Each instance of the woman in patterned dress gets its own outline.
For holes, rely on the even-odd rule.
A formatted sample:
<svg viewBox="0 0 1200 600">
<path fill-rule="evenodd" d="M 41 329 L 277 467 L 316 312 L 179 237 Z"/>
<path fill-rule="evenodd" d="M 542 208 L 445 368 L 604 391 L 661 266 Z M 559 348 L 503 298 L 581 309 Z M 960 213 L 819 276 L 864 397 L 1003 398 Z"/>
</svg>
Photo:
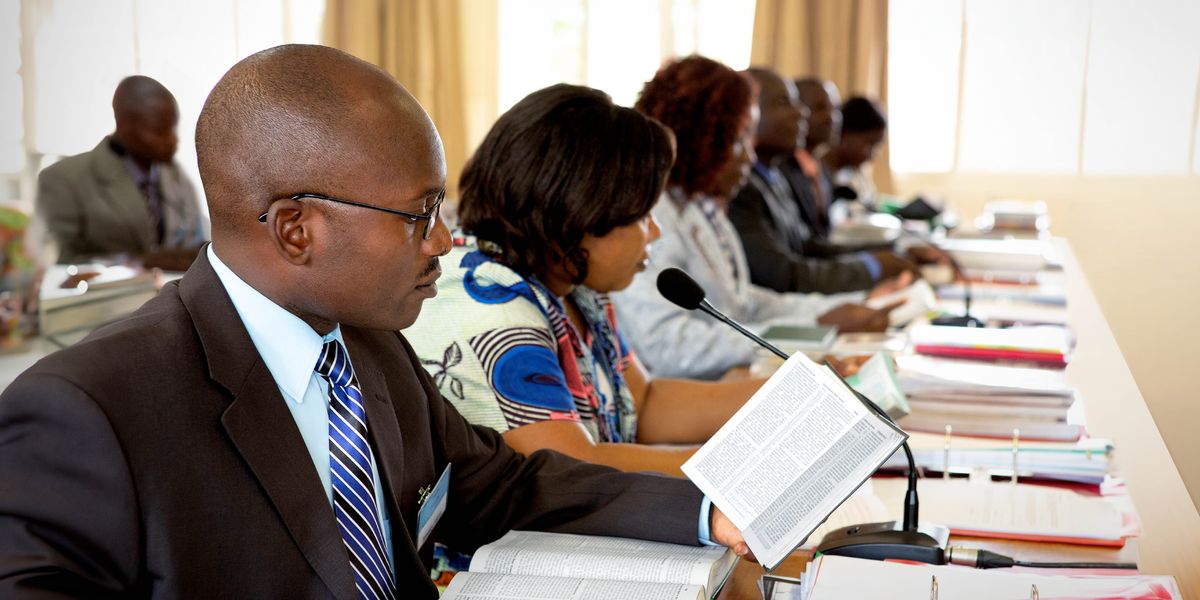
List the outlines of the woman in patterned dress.
<svg viewBox="0 0 1200 600">
<path fill-rule="evenodd" d="M 508 445 L 526 454 L 546 447 L 583 460 L 635 471 L 649 470 L 678 475 L 683 462 L 734 413 L 762 383 L 757 380 L 715 383 L 649 377 L 621 337 L 608 293 L 627 287 L 643 268 L 659 229 L 650 212 L 662 191 L 674 158 L 673 136 L 660 122 L 614 104 L 605 93 L 580 86 L 558 85 L 528 95 L 498 120 L 464 170 L 460 183 L 460 227 L 452 253 L 444 258 L 438 297 L 426 302 L 417 323 L 405 333 L 443 393 L 471 422 L 501 431 Z"/>
</svg>

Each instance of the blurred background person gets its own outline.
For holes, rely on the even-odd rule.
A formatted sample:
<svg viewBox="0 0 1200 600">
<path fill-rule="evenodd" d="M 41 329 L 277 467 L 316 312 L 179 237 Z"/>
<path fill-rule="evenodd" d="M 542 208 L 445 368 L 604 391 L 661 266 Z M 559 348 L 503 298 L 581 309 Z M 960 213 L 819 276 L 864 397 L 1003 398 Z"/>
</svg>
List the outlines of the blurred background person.
<svg viewBox="0 0 1200 600">
<path fill-rule="evenodd" d="M 845 102 L 841 109 L 842 115 L 841 135 L 823 156 L 822 161 L 832 175 L 834 186 L 847 186 L 856 193 L 858 201 L 869 207 L 874 207 L 877 193 L 871 177 L 870 167 L 886 134 L 887 118 L 877 103 L 864 97 L 852 97 Z"/>
<path fill-rule="evenodd" d="M 95 256 L 124 254 L 132 257 L 147 256 L 153 261 L 178 255 L 176 269 L 185 268 L 209 234 L 209 226 L 193 185 L 173 160 L 178 143 L 176 134 L 179 112 L 175 97 L 156 80 L 143 76 L 130 76 L 119 82 L 112 103 L 116 126 L 93 150 L 63 159 L 40 172 L 35 208 L 58 252 L 59 263 L 79 262 Z"/>
<path fill-rule="evenodd" d="M 705 290 L 710 304 L 754 330 L 776 322 L 801 325 L 819 323 L 839 326 L 842 331 L 882 331 L 886 326 L 888 309 L 873 310 L 855 303 L 865 296 L 860 292 L 843 295 L 783 294 L 752 284 L 744 250 L 725 212 L 730 198 L 744 184 L 754 160 L 753 137 L 758 117 L 756 93 L 751 78 L 709 58 L 693 56 L 667 63 L 643 89 L 634 108 L 670 127 L 676 137 L 677 156 L 664 193 L 652 210 L 662 235 L 652 248 L 647 267 L 626 290 L 613 295 L 618 316 L 636 353 L 654 375 L 711 379 L 722 377 L 731 369 L 751 364 L 757 348 L 735 331 L 701 313 L 683 310 L 661 296 L 655 284 L 659 273 L 672 266 L 686 270 Z"/>
<path fill-rule="evenodd" d="M 809 252 L 815 252 L 823 244 L 827 244 L 831 228 L 829 211 L 834 201 L 832 175 L 819 159 L 840 136 L 842 121 L 839 90 L 834 82 L 814 77 L 807 77 L 794 80 L 800 103 L 808 110 L 808 125 L 802 147 L 797 149 L 792 160 L 781 162 L 780 169 L 795 191 L 801 203 L 801 213 L 814 237 Z"/>
<path fill-rule="evenodd" d="M 756 160 L 749 175 L 748 185 L 743 186 L 729 206 L 728 215 L 738 233 L 746 254 L 752 283 L 781 292 L 810 292 L 831 293 L 868 290 L 879 286 L 878 293 L 889 293 L 907 284 L 916 268 L 914 264 L 886 250 L 846 253 L 830 258 L 810 257 L 807 247 L 813 239 L 812 227 L 805 221 L 802 200 L 779 169 L 783 162 L 793 162 L 806 137 L 806 108 L 800 103 L 793 83 L 770 69 L 754 68 L 747 71 L 758 84 L 760 117 L 755 136 Z M 906 272 L 910 273 L 902 280 L 891 280 Z"/>
</svg>

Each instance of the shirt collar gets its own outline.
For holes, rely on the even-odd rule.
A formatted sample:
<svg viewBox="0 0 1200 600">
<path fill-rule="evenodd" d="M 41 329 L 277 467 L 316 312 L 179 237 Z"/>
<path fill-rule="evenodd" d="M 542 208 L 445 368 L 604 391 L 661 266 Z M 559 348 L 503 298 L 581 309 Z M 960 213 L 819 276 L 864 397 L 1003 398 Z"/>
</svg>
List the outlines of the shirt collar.
<svg viewBox="0 0 1200 600">
<path fill-rule="evenodd" d="M 769 183 L 775 183 L 775 170 L 771 167 L 761 162 L 756 161 L 752 166 L 753 170 Z"/>
<path fill-rule="evenodd" d="M 302 402 L 324 343 L 331 340 L 342 341 L 339 325 L 323 337 L 297 316 L 276 304 L 245 282 L 221 261 L 211 243 L 206 250 L 210 263 L 228 294 L 255 346 L 279 388 L 289 399 L 298 403 Z"/>
</svg>

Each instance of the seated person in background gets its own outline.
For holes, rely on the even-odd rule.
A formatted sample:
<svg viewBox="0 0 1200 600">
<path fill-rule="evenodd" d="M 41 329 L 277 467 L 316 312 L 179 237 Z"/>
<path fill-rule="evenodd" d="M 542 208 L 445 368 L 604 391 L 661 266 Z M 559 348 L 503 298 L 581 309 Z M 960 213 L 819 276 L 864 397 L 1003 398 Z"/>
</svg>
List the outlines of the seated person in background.
<svg viewBox="0 0 1200 600">
<path fill-rule="evenodd" d="M 863 97 L 852 97 L 845 102 L 841 109 L 843 117 L 841 136 L 822 157 L 822 161 L 831 173 L 834 186 L 846 186 L 855 191 L 860 202 L 869 207 L 874 205 L 877 193 L 870 175 L 870 163 L 874 158 L 886 134 L 887 120 L 881 108 L 874 102 Z"/>
<path fill-rule="evenodd" d="M 758 82 L 760 118 L 755 136 L 756 160 L 749 175 L 749 184 L 742 187 L 728 207 L 728 217 L 736 229 L 746 253 L 752 283 L 781 292 L 807 292 L 832 293 L 866 290 L 879 286 L 882 293 L 893 291 L 900 280 L 882 280 L 915 270 L 915 265 L 889 251 L 859 252 L 824 258 L 806 256 L 806 246 L 813 236 L 803 217 L 800 199 L 777 167 L 783 162 L 793 160 L 799 143 L 805 138 L 804 106 L 799 103 L 794 84 L 768 69 L 754 68 L 747 72 Z"/>
<path fill-rule="evenodd" d="M 696 444 L 706 441 L 749 397 L 762 381 L 715 383 L 649 378 L 622 338 L 606 293 L 624 288 L 644 266 L 649 246 L 660 233 L 650 213 L 673 162 L 671 134 L 663 125 L 631 109 L 615 106 L 605 93 L 585 87 L 558 84 L 527 96 L 498 120 L 461 174 L 459 214 L 464 232 L 475 237 L 457 239 L 438 284 L 439 297 L 426 302 L 418 321 L 405 333 L 443 393 L 469 421 L 500 431 L 509 446 L 527 455 L 545 447 L 587 461 L 633 471 L 651 470 L 676 475 L 695 448 L 663 448 L 643 444 Z"/>
<path fill-rule="evenodd" d="M 833 193 L 832 175 L 819 159 L 840 136 L 842 117 L 840 107 L 840 93 L 832 81 L 809 77 L 797 79 L 795 83 L 800 103 L 809 110 L 808 125 L 802 148 L 797 149 L 792 160 L 783 160 L 778 167 L 797 195 L 801 208 L 801 214 L 813 235 L 809 248 L 809 255 L 821 255 L 821 249 L 826 248 L 831 229 L 829 212 L 835 200 Z"/>
<path fill-rule="evenodd" d="M 833 146 L 840 146 L 844 124 L 843 110 L 839 105 L 840 95 L 836 86 L 832 81 L 809 77 L 795 80 L 799 99 L 809 110 L 809 124 L 803 148 L 797 150 L 793 160 L 780 161 L 779 169 L 794 191 L 800 204 L 802 217 L 813 235 L 805 246 L 806 254 L 812 256 L 829 256 L 844 252 L 844 248 L 832 244 L 828 241 L 831 230 L 830 210 L 846 215 L 844 204 L 834 204 L 840 199 L 835 197 L 834 191 L 840 184 L 836 182 L 828 164 L 822 158 L 827 157 Z M 950 264 L 949 258 L 941 251 L 931 246 L 913 243 L 901 237 L 896 247 L 918 264 Z M 878 119 L 864 118 L 858 113 L 857 102 L 853 102 L 851 129 L 862 130 L 864 121 L 882 122 L 886 128 L 882 113 L 871 104 L 869 112 L 876 112 Z M 874 190 L 870 177 L 859 185 L 865 190 Z M 857 138 L 860 134 L 852 134 L 851 138 Z"/>
<path fill-rule="evenodd" d="M 57 247 L 59 263 L 80 262 L 96 255 L 124 254 L 139 256 L 155 253 L 182 255 L 184 269 L 208 235 L 208 224 L 192 184 L 173 161 L 177 145 L 176 128 L 179 116 L 175 98 L 163 85 L 147 76 L 131 76 L 121 81 L 114 94 L 113 105 L 116 129 L 91 151 L 64 159 L 43 170 L 38 178 L 37 214 Z"/>
<path fill-rule="evenodd" d="M 414 98 L 383 70 L 330 47 L 292 45 L 256 53 L 237 64 L 214 86 L 197 125 L 197 150 L 216 238 L 183 276 L 134 314 L 41 361 L 18 377 L 0 396 L 0 599 L 67 598 L 438 598 L 428 567 L 433 539 L 469 553 L 514 528 L 643 538 L 696 546 L 708 538 L 748 554 L 740 532 L 688 480 L 620 471 L 547 452 L 518 455 L 494 431 L 471 425 L 443 399 L 399 330 L 413 324 L 425 300 L 435 295 L 440 256 L 451 248 L 451 236 L 439 217 L 446 172 L 442 144 L 433 123 Z M 446 474 L 441 519 L 428 539 L 417 531 L 419 506 L 442 472 Z"/>
<path fill-rule="evenodd" d="M 864 298 L 862 292 L 830 297 L 814 294 L 783 294 L 751 284 L 744 250 L 724 212 L 729 198 L 741 186 L 754 159 L 752 143 L 757 106 L 750 78 L 708 58 L 694 56 L 667 63 L 643 89 L 635 109 L 666 124 L 676 135 L 677 158 L 669 176 L 667 190 L 651 212 L 663 232 L 651 251 L 647 270 L 636 277 L 630 287 L 613 295 L 617 316 L 633 349 L 654 376 L 716 379 L 731 369 L 752 363 L 757 346 L 727 326 L 698 311 L 685 311 L 662 297 L 656 287 L 657 274 L 670 266 L 685 269 L 706 291 L 709 303 L 752 329 L 761 329 L 773 322 L 801 325 L 836 324 L 844 331 L 881 331 L 887 326 L 889 309 L 875 310 L 854 303 Z"/>
</svg>

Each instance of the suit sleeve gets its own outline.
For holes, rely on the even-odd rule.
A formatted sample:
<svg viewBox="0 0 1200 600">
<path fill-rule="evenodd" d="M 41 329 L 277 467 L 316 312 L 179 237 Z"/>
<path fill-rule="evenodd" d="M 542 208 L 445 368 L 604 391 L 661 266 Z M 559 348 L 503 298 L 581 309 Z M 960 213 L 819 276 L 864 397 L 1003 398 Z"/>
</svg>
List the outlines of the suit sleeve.
<svg viewBox="0 0 1200 600">
<path fill-rule="evenodd" d="M 58 246 L 59 256 L 68 259 L 78 256 L 82 250 L 75 245 L 82 235 L 83 220 L 82 207 L 79 199 L 65 177 L 56 169 L 48 168 L 39 175 L 36 202 L 36 209 L 50 235 Z"/>
<path fill-rule="evenodd" d="M 773 220 L 762 194 L 754 186 L 746 185 L 730 205 L 728 217 L 737 230 L 743 245 L 750 268 L 751 281 L 757 285 L 783 292 L 814 292 L 827 294 L 868 289 L 874 284 L 867 267 L 860 261 L 851 257 L 827 259 L 810 258 L 794 252 L 773 227 Z"/>
<path fill-rule="evenodd" d="M 0 397 L 0 482 L 0 566 L 0 597 L 18 599 L 85 598 L 116 598 L 131 593 L 138 570 L 139 528 L 136 499 L 126 461 L 106 416 L 87 394 L 60 377 L 26 374 L 16 380 Z"/>
<path fill-rule="evenodd" d="M 500 435 L 489 428 L 472 426 L 441 396 L 424 370 L 417 368 L 418 376 L 430 401 L 433 433 L 454 473 L 449 494 L 447 512 L 439 531 L 440 539 L 458 551 L 472 552 L 481 545 L 495 540 L 511 529 L 519 529 L 636 538 L 690 545 L 698 545 L 698 517 L 703 494 L 687 479 L 644 473 L 626 473 L 607 467 L 585 463 L 545 449 L 524 457 L 507 446 Z M 416 358 L 405 342 L 406 349 L 415 362 Z"/>
</svg>

